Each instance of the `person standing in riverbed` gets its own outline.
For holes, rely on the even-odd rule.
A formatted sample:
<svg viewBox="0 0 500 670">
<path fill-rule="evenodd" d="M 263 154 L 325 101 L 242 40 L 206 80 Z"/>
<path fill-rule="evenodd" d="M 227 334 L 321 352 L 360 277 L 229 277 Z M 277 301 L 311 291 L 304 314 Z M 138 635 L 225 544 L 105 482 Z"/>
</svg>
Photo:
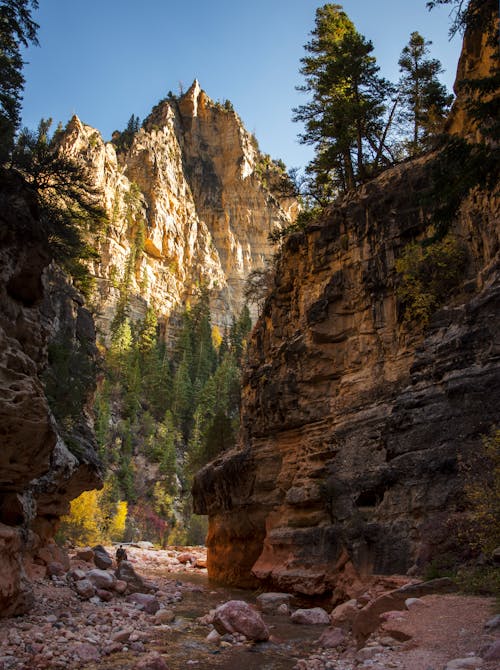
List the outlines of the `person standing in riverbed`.
<svg viewBox="0 0 500 670">
<path fill-rule="evenodd" d="M 126 550 L 122 547 L 124 546 L 120 545 L 116 552 L 116 556 L 117 566 L 118 564 L 119 566 L 122 561 L 127 560 L 127 555 Z"/>
</svg>

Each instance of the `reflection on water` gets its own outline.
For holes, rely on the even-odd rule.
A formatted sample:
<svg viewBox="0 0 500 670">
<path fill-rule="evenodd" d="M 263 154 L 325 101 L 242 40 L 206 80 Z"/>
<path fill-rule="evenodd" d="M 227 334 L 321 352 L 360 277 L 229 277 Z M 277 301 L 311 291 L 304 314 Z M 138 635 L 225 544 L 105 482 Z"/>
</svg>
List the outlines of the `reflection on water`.
<svg viewBox="0 0 500 670">
<path fill-rule="evenodd" d="M 199 624 L 196 620 L 224 602 L 233 599 L 244 600 L 251 604 L 255 603 L 257 593 L 213 584 L 209 582 L 206 576 L 198 573 L 175 573 L 155 570 L 155 577 L 184 583 L 183 600 L 173 606 L 176 616 L 175 621 L 168 627 L 155 627 L 152 620 L 150 632 L 154 636 L 147 642 L 147 651 L 158 651 L 165 657 L 169 670 L 209 670 L 215 668 L 222 670 L 292 670 L 298 659 L 307 657 L 311 652 L 312 645 L 320 636 L 326 626 L 310 626 L 291 624 L 289 617 L 278 615 L 262 615 L 272 634 L 268 642 L 223 645 L 219 647 L 205 641 L 211 628 Z M 97 664 L 91 663 L 84 666 L 85 670 L 132 670 L 142 655 L 130 651 L 117 653 L 103 659 Z"/>
<path fill-rule="evenodd" d="M 183 601 L 175 607 L 176 621 L 173 625 L 173 632 L 160 635 L 157 643 L 165 645 L 164 649 L 158 649 L 166 654 L 170 670 L 184 670 L 189 667 L 202 669 L 217 668 L 221 670 L 291 670 L 299 657 L 303 658 L 310 653 L 312 643 L 318 639 L 325 626 L 309 626 L 292 624 L 289 617 L 278 615 L 263 615 L 271 633 L 271 638 L 268 642 L 250 643 L 225 647 L 217 647 L 204 641 L 210 629 L 195 622 L 197 618 L 206 614 L 218 605 L 232 599 L 244 600 L 253 604 L 257 594 L 253 592 L 212 585 L 204 575 L 182 575 L 182 581 L 196 585 L 200 589 L 185 592 Z"/>
</svg>

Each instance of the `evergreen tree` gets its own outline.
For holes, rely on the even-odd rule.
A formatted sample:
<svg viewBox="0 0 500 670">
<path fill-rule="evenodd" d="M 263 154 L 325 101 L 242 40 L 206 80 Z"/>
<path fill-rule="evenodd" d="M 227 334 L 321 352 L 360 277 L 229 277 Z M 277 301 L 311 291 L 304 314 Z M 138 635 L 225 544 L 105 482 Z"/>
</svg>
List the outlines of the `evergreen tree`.
<svg viewBox="0 0 500 670">
<path fill-rule="evenodd" d="M 158 322 L 155 309 L 150 306 L 147 309 L 146 314 L 139 328 L 139 335 L 137 345 L 140 353 L 146 356 L 154 351 L 157 343 L 157 328 Z"/>
<path fill-rule="evenodd" d="M 24 63 L 21 56 L 21 47 L 28 47 L 28 43 L 38 44 L 36 36 L 38 25 L 31 19 L 31 10 L 38 8 L 38 0 L 1 0 L 0 5 L 0 164 L 4 163 L 8 158 L 13 147 L 15 133 L 19 127 L 22 95 L 25 81 L 22 72 Z"/>
<path fill-rule="evenodd" d="M 118 152 L 123 152 L 128 150 L 131 146 L 135 135 L 139 130 L 141 125 L 140 118 L 132 114 L 127 123 L 126 127 L 122 132 L 115 130 L 112 135 L 112 141 Z"/>
<path fill-rule="evenodd" d="M 59 133 L 50 134 L 52 119 L 42 119 L 35 133 L 25 127 L 19 134 L 13 151 L 12 160 L 14 169 L 20 173 L 35 192 L 39 211 L 39 230 L 42 234 L 54 259 L 72 276 L 80 290 L 88 295 L 92 287 L 92 281 L 86 261 L 99 258 L 91 242 L 92 238 L 96 239 L 107 218 L 101 204 L 101 194 L 93 182 L 89 170 L 74 159 L 64 154 L 61 149 Z"/>
<path fill-rule="evenodd" d="M 193 411 L 193 385 L 191 379 L 189 368 L 189 360 L 187 354 L 185 354 L 175 373 L 173 383 L 173 393 L 172 391 L 173 400 L 172 411 L 179 427 L 186 439 L 188 437 Z"/>
<path fill-rule="evenodd" d="M 408 143 L 409 156 L 413 156 L 427 147 L 430 139 L 440 131 L 443 124 L 453 96 L 448 94 L 445 86 L 439 82 L 438 76 L 443 70 L 439 60 L 428 58 L 430 42 L 426 40 L 416 31 L 411 34 L 409 44 L 404 47 L 399 62 L 400 70 L 402 74 L 399 85 L 400 97 L 403 104 L 403 110 L 400 114 L 401 118 L 412 126 L 412 138 Z"/>
<path fill-rule="evenodd" d="M 306 83 L 298 89 L 312 94 L 312 100 L 294 110 L 294 121 L 304 121 L 306 131 L 300 138 L 303 143 L 314 145 L 316 149 L 315 159 L 307 167 L 319 192 L 326 189 L 326 201 L 332 197 L 336 189 L 345 190 L 351 189 L 367 179 L 380 163 L 384 154 L 384 120 L 385 102 L 392 90 L 391 85 L 377 74 L 379 69 L 372 54 L 373 45 L 359 34 L 341 6 L 336 4 L 327 4 L 316 10 L 316 19 L 311 41 L 304 46 L 309 55 L 301 59 L 302 66 L 300 71 Z"/>
</svg>

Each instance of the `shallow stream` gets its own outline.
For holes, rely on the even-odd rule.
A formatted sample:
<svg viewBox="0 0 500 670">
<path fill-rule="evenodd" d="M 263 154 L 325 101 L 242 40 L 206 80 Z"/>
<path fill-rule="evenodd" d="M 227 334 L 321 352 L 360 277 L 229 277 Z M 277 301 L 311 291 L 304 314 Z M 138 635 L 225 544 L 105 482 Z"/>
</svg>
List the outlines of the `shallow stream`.
<svg viewBox="0 0 500 670">
<path fill-rule="evenodd" d="M 213 668 L 224 670 L 291 670 L 299 658 L 307 657 L 311 651 L 313 644 L 320 636 L 326 626 L 312 626 L 292 624 L 288 616 L 263 614 L 263 617 L 271 632 L 270 641 L 257 643 L 233 644 L 226 646 L 216 646 L 205 640 L 211 628 L 200 624 L 195 620 L 224 602 L 234 599 L 243 600 L 254 605 L 258 593 L 250 591 L 234 589 L 211 584 L 205 576 L 197 574 L 187 575 L 184 572 L 178 581 L 192 584 L 196 590 L 183 589 L 183 600 L 175 605 L 176 620 L 170 625 L 172 632 L 159 632 L 148 645 L 149 650 L 156 650 L 165 655 L 169 670 L 184 670 L 190 668 L 203 670 Z M 107 659 L 100 664 L 100 669 L 124 669 L 132 666 L 130 655 L 118 654 Z M 167 577 L 172 578 L 172 572 Z"/>
</svg>

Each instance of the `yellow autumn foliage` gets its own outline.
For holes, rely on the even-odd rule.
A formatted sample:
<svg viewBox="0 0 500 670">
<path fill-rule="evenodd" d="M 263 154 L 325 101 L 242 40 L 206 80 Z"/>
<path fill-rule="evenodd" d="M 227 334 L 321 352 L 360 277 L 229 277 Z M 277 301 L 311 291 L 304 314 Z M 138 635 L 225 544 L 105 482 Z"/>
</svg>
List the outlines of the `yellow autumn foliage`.
<svg viewBox="0 0 500 670">
<path fill-rule="evenodd" d="M 70 503 L 70 511 L 68 515 L 61 517 L 58 534 L 61 539 L 68 540 L 77 545 L 90 545 L 112 541 L 122 541 L 124 535 L 128 510 L 126 501 L 110 502 L 110 486 L 107 482 L 102 490 L 85 491 Z"/>
</svg>

